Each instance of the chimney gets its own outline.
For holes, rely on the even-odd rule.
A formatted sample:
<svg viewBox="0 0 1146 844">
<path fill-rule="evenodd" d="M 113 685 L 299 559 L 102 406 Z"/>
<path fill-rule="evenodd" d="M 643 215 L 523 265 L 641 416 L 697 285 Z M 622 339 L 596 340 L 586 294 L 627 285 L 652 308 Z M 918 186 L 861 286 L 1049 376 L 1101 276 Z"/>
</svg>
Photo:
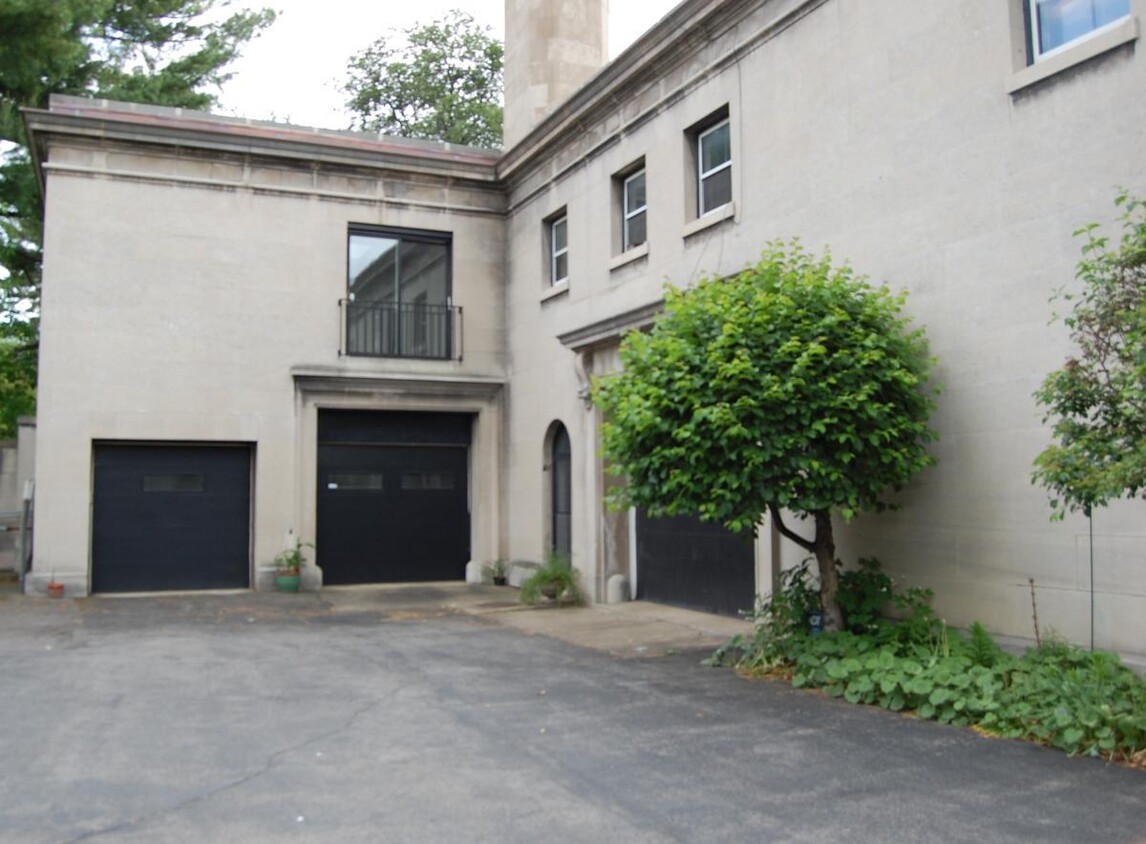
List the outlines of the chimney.
<svg viewBox="0 0 1146 844">
<path fill-rule="evenodd" d="M 508 150 L 520 141 L 558 105 L 565 100 L 605 64 L 607 57 L 608 0 L 505 0 L 504 119 L 504 147 Z"/>
</svg>

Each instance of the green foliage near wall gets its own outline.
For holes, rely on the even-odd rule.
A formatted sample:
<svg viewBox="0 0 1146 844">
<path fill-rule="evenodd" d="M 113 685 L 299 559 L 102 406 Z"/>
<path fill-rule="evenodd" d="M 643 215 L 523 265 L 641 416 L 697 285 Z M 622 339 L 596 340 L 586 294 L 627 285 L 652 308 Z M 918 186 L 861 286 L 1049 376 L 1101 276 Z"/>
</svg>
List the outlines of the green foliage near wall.
<svg viewBox="0 0 1146 844">
<path fill-rule="evenodd" d="M 848 519 L 863 511 L 880 511 L 889 505 L 889 493 L 902 488 L 917 472 L 934 462 L 925 447 L 937 436 L 927 425 L 936 388 L 928 382 L 932 364 L 922 330 L 911 326 L 903 311 L 905 297 L 875 286 L 847 266 L 833 265 L 830 255 L 814 256 L 795 241 L 769 243 L 759 263 L 732 277 L 702 279 L 693 289 L 668 288 L 664 313 L 648 333 L 629 333 L 621 345 L 622 372 L 596 381 L 593 396 L 604 415 L 603 442 L 605 457 L 628 482 L 616 490 L 615 504 L 646 507 L 655 515 L 691 514 L 741 533 L 752 533 L 768 511 L 783 535 L 814 555 L 819 566 L 820 594 L 827 629 L 842 629 L 844 619 L 838 605 L 832 512 Z M 804 537 L 784 524 L 782 510 L 814 522 L 813 538 Z"/>
<path fill-rule="evenodd" d="M 386 34 L 350 59 L 344 88 L 355 128 L 414 138 L 428 139 L 488 148 L 501 147 L 503 110 L 501 105 L 503 45 L 489 34 L 488 28 L 478 27 L 471 15 L 455 10 L 437 21 Z"/>
<path fill-rule="evenodd" d="M 853 703 L 872 705 L 954 725 L 973 726 L 992 735 L 1036 741 L 1068 752 L 1135 762 L 1146 762 L 1146 683 L 1110 652 L 1091 652 L 1054 640 L 1017 656 L 1003 652 L 979 623 L 973 624 L 966 636 L 947 628 L 930 608 L 930 592 L 916 588 L 888 595 L 877 561 L 869 560 L 859 572 L 845 573 L 841 580 L 841 604 L 867 608 L 896 606 L 899 618 L 863 613 L 850 620 L 850 630 L 813 636 L 802 610 L 809 594 L 806 565 L 785 572 L 782 589 L 758 607 L 756 635 L 734 639 L 708 659 L 709 664 L 731 665 L 749 673 L 787 677 L 796 688 L 817 688 Z"/>
<path fill-rule="evenodd" d="M 1054 515 L 1060 518 L 1068 510 L 1086 511 L 1123 496 L 1133 496 L 1146 489 L 1146 201 L 1123 192 L 1115 200 L 1120 209 L 1121 237 L 1114 242 L 1093 223 L 1075 233 L 1085 239 L 1076 275 L 1082 284 L 1081 292 L 1061 293 L 1059 298 L 1071 307 L 1063 317 L 1076 351 L 1059 370 L 1049 373 L 1034 396 L 1047 413 L 1044 421 L 1053 420 L 1054 443 L 1037 455 L 1033 480 L 1052 492 Z"/>
</svg>

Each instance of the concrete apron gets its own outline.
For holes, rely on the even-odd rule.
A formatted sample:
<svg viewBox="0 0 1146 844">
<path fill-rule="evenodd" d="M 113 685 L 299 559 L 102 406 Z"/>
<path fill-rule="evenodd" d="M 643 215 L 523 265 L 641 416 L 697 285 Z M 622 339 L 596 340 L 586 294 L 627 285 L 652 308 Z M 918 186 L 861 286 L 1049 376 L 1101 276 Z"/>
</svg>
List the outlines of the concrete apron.
<svg viewBox="0 0 1146 844">
<path fill-rule="evenodd" d="M 437 609 L 481 617 L 530 635 L 544 635 L 578 646 L 606 652 L 619 657 L 655 656 L 686 650 L 713 649 L 738 634 L 752 634 L 752 624 L 744 620 L 640 601 L 579 607 L 540 606 L 530 607 L 518 604 L 518 591 L 509 587 L 455 583 L 414 584 L 325 587 L 322 594 L 334 611 L 362 611 L 372 607 L 385 608 L 390 618 L 397 614 L 420 615 Z"/>
</svg>

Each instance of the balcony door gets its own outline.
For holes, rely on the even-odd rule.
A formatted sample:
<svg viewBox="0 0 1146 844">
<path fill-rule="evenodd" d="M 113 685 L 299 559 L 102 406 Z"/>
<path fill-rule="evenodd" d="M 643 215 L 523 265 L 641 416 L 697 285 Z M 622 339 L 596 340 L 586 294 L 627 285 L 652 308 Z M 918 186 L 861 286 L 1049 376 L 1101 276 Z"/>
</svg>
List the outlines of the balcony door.
<svg viewBox="0 0 1146 844">
<path fill-rule="evenodd" d="M 451 306 L 451 247 L 449 234 L 408 230 L 350 227 L 348 248 L 348 277 L 346 307 L 346 334 L 347 352 L 352 355 L 446 359 L 452 357 L 453 335 L 453 312 Z"/>
</svg>

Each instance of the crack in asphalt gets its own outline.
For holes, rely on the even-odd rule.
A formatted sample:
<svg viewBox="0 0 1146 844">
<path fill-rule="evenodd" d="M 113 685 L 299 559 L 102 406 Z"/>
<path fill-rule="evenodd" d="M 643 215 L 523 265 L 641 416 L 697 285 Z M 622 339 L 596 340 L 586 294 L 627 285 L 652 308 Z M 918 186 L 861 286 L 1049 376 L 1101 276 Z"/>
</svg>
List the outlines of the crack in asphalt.
<svg viewBox="0 0 1146 844">
<path fill-rule="evenodd" d="M 175 814 L 191 806 L 202 803 L 243 786 L 270 772 L 281 758 L 321 741 L 332 738 L 353 728 L 357 720 L 388 701 L 408 686 L 402 685 L 356 709 L 342 725 L 320 733 L 288 747 L 282 748 L 268 755 L 259 769 L 247 775 L 199 794 L 187 798 L 172 806 L 154 811 L 109 827 L 91 831 L 67 840 L 72 844 L 124 831 L 168 815 Z"/>
</svg>

